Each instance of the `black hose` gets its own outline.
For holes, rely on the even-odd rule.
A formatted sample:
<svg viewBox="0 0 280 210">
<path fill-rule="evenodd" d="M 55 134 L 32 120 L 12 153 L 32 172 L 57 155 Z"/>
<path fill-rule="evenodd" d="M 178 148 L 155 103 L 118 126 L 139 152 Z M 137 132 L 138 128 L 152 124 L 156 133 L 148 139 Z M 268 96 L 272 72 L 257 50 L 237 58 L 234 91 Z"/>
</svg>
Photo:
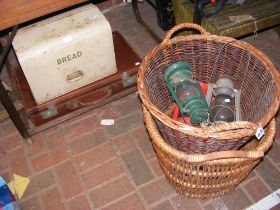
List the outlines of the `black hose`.
<svg viewBox="0 0 280 210">
<path fill-rule="evenodd" d="M 225 0 L 217 0 L 215 4 L 214 8 L 207 13 L 204 12 L 204 7 L 211 2 L 209 1 L 211 0 L 198 0 L 198 2 L 196 2 L 195 7 L 196 7 L 195 9 L 200 15 L 200 16 L 204 18 L 208 18 L 218 13 L 222 8 L 225 2 Z"/>
<path fill-rule="evenodd" d="M 138 9 L 138 5 L 137 1 L 139 0 L 132 0 L 132 7 L 134 15 L 138 23 L 139 23 L 151 34 L 155 41 L 159 42 L 158 43 L 162 42 L 162 40 L 142 19 Z"/>
</svg>

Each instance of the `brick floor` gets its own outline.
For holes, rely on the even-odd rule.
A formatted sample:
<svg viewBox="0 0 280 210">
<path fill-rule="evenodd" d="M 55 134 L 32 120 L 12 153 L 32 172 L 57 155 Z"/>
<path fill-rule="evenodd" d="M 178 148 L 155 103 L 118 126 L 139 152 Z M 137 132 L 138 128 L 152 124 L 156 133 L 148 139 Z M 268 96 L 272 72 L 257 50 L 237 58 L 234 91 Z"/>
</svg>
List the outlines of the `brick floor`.
<svg viewBox="0 0 280 210">
<path fill-rule="evenodd" d="M 142 118 L 141 103 L 137 94 L 132 94 L 53 127 L 33 136 L 34 143 L 30 145 L 26 144 L 21 138 L 11 121 L 8 119 L 0 123 L 0 175 L 10 182 L 13 173 L 30 178 L 30 183 L 20 202 L 22 210 L 65 210 L 116 209 L 120 210 L 127 209 L 138 210 L 142 209 L 157 210 L 184 209 L 188 210 L 205 209 L 213 210 L 224 209 L 242 209 L 264 197 L 280 187 L 280 158 L 279 154 L 280 144 L 280 136 L 278 130 L 273 146 L 262 163 L 258 165 L 242 184 L 233 192 L 220 198 L 205 200 L 192 199 L 176 194 L 175 190 L 169 185 L 160 167 Z M 106 15 L 114 30 L 120 31 L 139 55 L 143 57 L 156 43 L 144 29 L 135 22 L 130 5 L 124 5 L 107 12 Z M 272 29 L 261 33 L 257 37 L 251 36 L 244 39 L 266 53 L 279 68 L 280 64 L 280 43 L 279 38 Z M 156 30 L 161 36 L 165 33 L 160 30 L 156 23 L 156 13 L 145 3 L 140 5 L 141 12 L 145 11 L 144 17 Z M 115 126 L 100 126 L 100 119 L 111 118 L 115 120 Z M 277 125 L 280 124 L 280 114 L 277 120 Z M 120 1 L 111 1 L 114 5 Z"/>
</svg>

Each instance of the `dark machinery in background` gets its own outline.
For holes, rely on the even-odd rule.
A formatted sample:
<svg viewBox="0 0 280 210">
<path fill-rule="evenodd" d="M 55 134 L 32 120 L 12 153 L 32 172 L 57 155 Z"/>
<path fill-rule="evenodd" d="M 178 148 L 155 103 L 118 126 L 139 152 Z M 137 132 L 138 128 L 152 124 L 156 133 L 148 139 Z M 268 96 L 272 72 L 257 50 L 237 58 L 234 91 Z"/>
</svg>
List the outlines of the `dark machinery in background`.
<svg viewBox="0 0 280 210">
<path fill-rule="evenodd" d="M 218 13 L 222 8 L 226 0 L 198 0 L 194 2 L 193 0 L 191 1 L 195 3 L 194 17 L 193 15 L 193 22 L 198 24 L 201 25 L 201 19 L 204 18 L 208 18 Z M 212 7 L 210 11 L 205 12 L 205 10 L 204 10 L 207 5 L 211 3 L 212 5 L 213 3 L 213 9 Z"/>
<path fill-rule="evenodd" d="M 183 0 L 186 1 L 190 1 L 195 4 L 194 6 L 193 23 L 201 25 L 202 18 L 208 18 L 218 13 L 222 9 L 225 4 L 234 4 L 243 5 L 246 0 Z M 156 11 L 158 24 L 164 31 L 171 29 L 175 24 L 175 17 L 173 9 L 172 0 L 146 0 Z M 162 40 L 142 19 L 138 9 L 138 0 L 132 0 L 132 8 L 137 21 L 146 28 L 146 29 L 152 36 L 157 42 L 161 42 Z"/>
<path fill-rule="evenodd" d="M 172 28 L 175 24 L 175 19 L 173 7 L 172 2 L 171 0 L 155 0 L 155 7 L 157 15 L 157 21 L 159 25 L 162 29 L 166 31 Z M 150 3 L 151 5 L 151 2 Z"/>
<path fill-rule="evenodd" d="M 195 7 L 193 19 L 193 22 L 197 24 L 201 25 L 201 22 L 202 18 L 208 18 L 215 15 L 216 14 L 222 9 L 225 4 L 230 4 L 243 5 L 245 2 L 245 0 L 189 0 L 194 3 L 195 3 Z M 208 9 L 206 13 L 205 8 L 206 7 L 207 7 L 207 4 L 209 9 Z M 212 4 L 212 6 L 209 6 L 209 4 Z"/>
<path fill-rule="evenodd" d="M 157 0 L 153 1 L 149 0 L 145 0 L 156 10 L 158 26 L 159 25 L 164 31 L 171 29 L 175 24 L 175 18 L 173 9 L 172 2 L 171 0 Z M 132 0 L 132 8 L 137 21 L 146 28 L 146 29 L 153 37 L 157 42 L 161 42 L 162 40 L 150 27 L 150 26 L 145 23 L 141 17 L 138 7 L 138 0 Z"/>
</svg>

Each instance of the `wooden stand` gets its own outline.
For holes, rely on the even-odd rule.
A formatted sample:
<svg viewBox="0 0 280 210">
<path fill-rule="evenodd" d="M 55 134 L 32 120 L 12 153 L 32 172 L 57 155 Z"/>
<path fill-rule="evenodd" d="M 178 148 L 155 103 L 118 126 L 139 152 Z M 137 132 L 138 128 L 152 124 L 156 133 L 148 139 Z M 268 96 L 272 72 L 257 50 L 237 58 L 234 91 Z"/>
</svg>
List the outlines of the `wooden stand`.
<svg viewBox="0 0 280 210">
<path fill-rule="evenodd" d="M 189 22 L 193 22 L 193 19 L 195 19 L 197 24 L 201 21 L 202 27 L 212 34 L 232 37 L 236 38 L 245 35 L 270 27 L 273 27 L 280 24 L 280 1 L 270 0 L 246 0 L 244 5 L 236 5 L 226 4 L 218 14 L 206 19 L 198 20 L 197 14 L 195 12 L 195 5 L 189 0 L 172 0 L 173 4 L 176 21 L 177 24 L 182 23 Z M 207 11 L 212 8 L 208 5 L 204 10 Z"/>
</svg>

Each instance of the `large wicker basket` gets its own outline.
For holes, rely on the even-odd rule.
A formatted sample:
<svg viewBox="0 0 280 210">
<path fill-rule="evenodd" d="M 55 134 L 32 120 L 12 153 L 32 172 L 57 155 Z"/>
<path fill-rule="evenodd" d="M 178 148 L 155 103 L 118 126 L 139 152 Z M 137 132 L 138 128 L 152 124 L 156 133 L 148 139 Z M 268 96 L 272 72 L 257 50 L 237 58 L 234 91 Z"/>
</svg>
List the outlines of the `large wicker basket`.
<svg viewBox="0 0 280 210">
<path fill-rule="evenodd" d="M 160 165 L 167 179 L 175 188 L 177 192 L 193 198 L 197 198 L 201 199 L 218 197 L 236 188 L 243 179 L 245 179 L 250 172 L 258 163 L 263 155 L 272 145 L 276 127 L 276 123 L 274 119 L 270 122 L 265 131 L 265 137 L 260 141 L 253 140 L 248 143 L 240 150 L 225 151 L 210 153 L 202 155 L 196 154 L 187 154 L 175 149 L 165 142 L 160 134 L 150 113 L 144 108 L 144 119 L 148 131 L 151 138 L 153 147 L 156 152 Z"/>
<path fill-rule="evenodd" d="M 279 73 L 271 62 L 265 55 L 255 48 L 247 43 L 233 39 L 233 38 L 211 35 L 198 25 L 185 23 L 176 26 L 168 32 L 162 43 L 157 46 L 148 53 L 143 60 L 140 66 L 137 81 L 138 87 L 138 91 L 144 105 L 152 115 L 161 133 L 166 141 L 174 147 L 189 154 L 196 153 L 204 153 L 234 149 L 238 149 L 255 135 L 257 128 L 266 126 L 274 116 L 279 108 L 280 88 Z M 168 115 L 169 109 L 173 106 L 174 102 L 164 82 L 164 74 L 167 68 L 172 64 L 179 61 L 186 61 L 192 63 L 194 78 L 203 82 L 210 83 L 214 83 L 221 75 L 228 75 L 233 79 L 235 87 L 241 91 L 241 111 L 242 121 L 227 123 L 215 126 L 211 126 L 204 128 L 195 128 L 174 120 Z M 201 34 L 182 36 L 171 38 L 173 34 L 182 29 L 197 29 Z"/>
</svg>

